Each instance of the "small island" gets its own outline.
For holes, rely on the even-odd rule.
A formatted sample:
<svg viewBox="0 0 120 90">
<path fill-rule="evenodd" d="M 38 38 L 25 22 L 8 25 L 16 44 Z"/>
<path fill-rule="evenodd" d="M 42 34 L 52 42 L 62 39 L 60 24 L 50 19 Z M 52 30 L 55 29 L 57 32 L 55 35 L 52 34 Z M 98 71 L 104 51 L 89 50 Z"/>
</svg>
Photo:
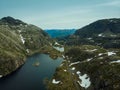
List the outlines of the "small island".
<svg viewBox="0 0 120 90">
<path fill-rule="evenodd" d="M 40 62 L 38 61 L 34 63 L 33 62 L 33 66 L 39 67 L 38 66 L 40 65 Z"/>
</svg>

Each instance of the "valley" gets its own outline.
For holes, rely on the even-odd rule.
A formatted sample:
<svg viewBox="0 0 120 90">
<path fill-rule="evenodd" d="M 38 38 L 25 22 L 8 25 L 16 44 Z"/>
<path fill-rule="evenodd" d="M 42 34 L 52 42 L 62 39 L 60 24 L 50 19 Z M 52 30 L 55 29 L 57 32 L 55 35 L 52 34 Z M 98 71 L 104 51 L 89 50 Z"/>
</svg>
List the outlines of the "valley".
<svg viewBox="0 0 120 90">
<path fill-rule="evenodd" d="M 40 28 L 36 26 L 26 23 L 20 20 L 9 17 L 5 17 L 0 20 L 0 90 L 7 90 L 10 88 L 16 90 L 24 90 L 29 89 L 34 90 L 41 90 L 39 89 L 46 90 L 120 90 L 120 49 L 120 19 L 105 19 L 96 21 L 78 30 L 63 31 L 61 32 L 65 34 L 59 36 L 57 35 L 60 31 L 56 31 L 52 30 L 54 36 L 51 35 L 51 32 L 46 32 Z M 20 88 L 13 87 L 14 83 Z"/>
<path fill-rule="evenodd" d="M 102 20 L 99 20 L 80 29 L 76 30 L 76 32 L 72 35 L 70 35 L 60 39 L 57 39 L 59 43 L 64 42 L 65 50 L 64 54 L 63 56 L 64 60 L 60 66 L 56 69 L 56 72 L 51 80 L 46 80 L 47 88 L 49 90 L 119 90 L 120 88 L 120 81 L 119 77 L 120 73 L 119 74 L 120 66 L 120 49 L 119 51 L 120 29 L 119 25 L 120 23 L 120 19 L 106 19 Z"/>
</svg>

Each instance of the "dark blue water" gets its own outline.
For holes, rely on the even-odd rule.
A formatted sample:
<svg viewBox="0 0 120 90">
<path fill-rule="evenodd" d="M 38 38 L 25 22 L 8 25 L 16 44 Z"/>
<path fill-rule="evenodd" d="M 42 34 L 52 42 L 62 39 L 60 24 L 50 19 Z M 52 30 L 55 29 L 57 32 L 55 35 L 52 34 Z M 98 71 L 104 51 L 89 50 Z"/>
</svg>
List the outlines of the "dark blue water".
<svg viewBox="0 0 120 90">
<path fill-rule="evenodd" d="M 4 78 L 1 78 L 0 81 L 0 90 L 46 90 L 45 87 L 45 86 L 43 82 L 45 78 L 51 78 L 53 75 L 55 71 L 56 67 L 58 67 L 61 63 L 63 59 L 61 58 L 57 58 L 59 59 L 54 60 L 49 57 L 49 55 L 41 54 L 36 54 L 28 58 L 26 63 L 18 70 L 12 74 Z M 39 63 L 41 64 L 37 67 L 33 66 L 33 62 L 34 63 L 37 61 L 41 62 Z"/>
</svg>

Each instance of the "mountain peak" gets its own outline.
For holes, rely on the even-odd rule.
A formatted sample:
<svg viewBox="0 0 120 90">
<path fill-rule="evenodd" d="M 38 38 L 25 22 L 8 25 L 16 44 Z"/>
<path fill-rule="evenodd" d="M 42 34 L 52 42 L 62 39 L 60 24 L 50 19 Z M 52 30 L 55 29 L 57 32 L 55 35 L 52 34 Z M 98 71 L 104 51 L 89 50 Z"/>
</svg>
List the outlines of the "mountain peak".
<svg viewBox="0 0 120 90">
<path fill-rule="evenodd" d="M 118 34 L 116 33 L 120 33 L 120 19 L 118 18 L 112 18 L 110 19 L 105 19 L 99 20 L 89 24 L 89 25 L 86 26 L 76 31 L 75 34 L 80 36 L 87 37 L 93 36 L 94 34 L 98 34 L 103 33 L 109 30 L 110 32 Z"/>
<path fill-rule="evenodd" d="M 3 24 L 4 23 L 12 25 L 20 25 L 21 24 L 25 25 L 27 24 L 22 21 L 18 19 L 16 19 L 10 16 L 6 16 L 8 17 L 4 17 L 0 20 Z"/>
</svg>

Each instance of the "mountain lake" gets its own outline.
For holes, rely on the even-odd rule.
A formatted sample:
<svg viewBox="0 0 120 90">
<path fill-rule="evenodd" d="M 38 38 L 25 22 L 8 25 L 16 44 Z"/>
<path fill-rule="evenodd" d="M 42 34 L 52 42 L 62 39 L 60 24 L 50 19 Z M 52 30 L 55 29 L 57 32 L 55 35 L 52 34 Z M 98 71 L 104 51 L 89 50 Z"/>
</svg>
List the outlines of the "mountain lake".
<svg viewBox="0 0 120 90">
<path fill-rule="evenodd" d="M 27 60 L 25 64 L 20 68 L 14 72 L 12 74 L 2 78 L 0 78 L 0 90 L 46 90 L 46 87 L 44 83 L 44 79 L 46 78 L 51 79 L 54 74 L 57 67 L 62 63 L 63 59 L 64 58 L 60 58 L 60 57 L 55 60 L 53 60 L 53 59 L 48 56 L 50 55 L 42 54 L 35 54 L 27 58 Z M 37 62 L 38 62 L 39 62 L 38 66 L 32 65 Z"/>
</svg>

